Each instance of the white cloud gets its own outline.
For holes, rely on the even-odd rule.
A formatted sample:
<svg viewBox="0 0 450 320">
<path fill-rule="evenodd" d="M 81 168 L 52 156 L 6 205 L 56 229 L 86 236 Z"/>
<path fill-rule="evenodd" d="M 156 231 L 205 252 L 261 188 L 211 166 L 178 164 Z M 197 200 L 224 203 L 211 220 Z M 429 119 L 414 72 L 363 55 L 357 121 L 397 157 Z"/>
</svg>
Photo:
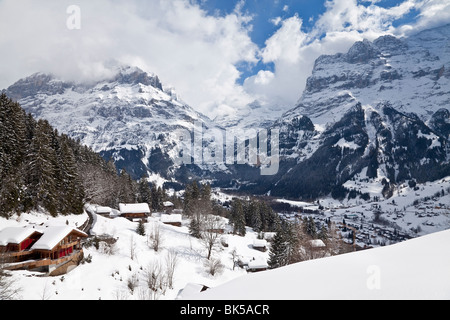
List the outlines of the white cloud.
<svg viewBox="0 0 450 320">
<path fill-rule="evenodd" d="M 243 104 L 251 102 L 237 82 L 240 75 L 236 65 L 240 63 L 257 63 L 257 46 L 251 41 L 248 32 L 250 18 L 240 13 L 239 5 L 232 14 L 221 17 L 208 16 L 200 7 L 187 0 L 115 1 L 98 0 L 94 1 L 81 0 L 76 3 L 81 8 L 81 30 L 68 30 L 65 23 L 69 16 L 65 11 L 72 1 L 61 1 L 5 0 L 0 2 L 0 44 L 2 64 L 0 64 L 0 74 L 5 75 L 0 81 L 0 87 L 4 88 L 20 78 L 38 71 L 52 72 L 69 80 L 80 80 L 102 78 L 110 75 L 110 71 L 105 65 L 105 61 L 113 59 L 128 63 L 134 63 L 159 75 L 162 81 L 174 86 L 185 101 L 207 114 L 211 114 L 215 107 L 225 104 Z"/>
<path fill-rule="evenodd" d="M 118 1 L 98 0 L 94 1 L 80 0 L 76 3 L 81 9 L 81 30 L 67 30 L 67 6 L 74 4 L 72 0 L 0 0 L 0 88 L 4 88 L 20 78 L 38 71 L 51 72 L 69 79 L 85 80 L 103 78 L 111 75 L 111 70 L 105 62 L 113 59 L 132 64 L 159 75 L 163 83 L 175 87 L 181 98 L 200 111 L 212 117 L 229 113 L 259 99 L 264 103 L 280 105 L 286 109 L 294 106 L 302 92 L 318 55 L 344 52 L 356 41 L 366 38 L 372 40 L 385 33 L 403 35 L 415 30 L 434 26 L 450 20 L 450 4 L 448 0 L 406 0 L 391 8 L 383 8 L 377 5 L 378 1 L 330 0 L 325 1 L 326 12 L 316 18 L 312 30 L 305 32 L 301 18 L 295 15 L 283 20 L 280 16 L 271 22 L 279 28 L 266 42 L 264 48 L 258 48 L 249 36 L 252 26 L 252 15 L 242 13 L 244 1 L 238 2 L 234 11 L 227 15 L 209 15 L 192 0 L 146 0 Z M 274 69 L 260 71 L 239 85 L 237 81 L 241 75 L 237 66 L 245 64 L 255 65 L 259 62 L 274 64 Z M 419 15 L 416 22 L 395 28 L 392 23 L 415 9 Z M 293 11 L 287 5 L 284 11 Z"/>
<path fill-rule="evenodd" d="M 373 40 L 384 34 L 391 34 L 402 36 L 413 30 L 440 24 L 446 21 L 450 22 L 450 2 L 446 0 L 406 0 L 392 8 L 383 8 L 376 5 L 376 0 L 365 6 L 354 0 L 329 0 L 325 2 L 326 10 L 317 20 L 312 30 L 308 33 L 302 32 L 302 21 L 297 15 L 277 23 L 281 26 L 275 34 L 266 41 L 265 47 L 261 52 L 262 61 L 266 63 L 274 63 L 275 69 L 270 78 L 265 76 L 266 72 L 260 72 L 255 76 L 248 78 L 244 84 L 246 90 L 268 104 L 276 104 L 293 107 L 301 95 L 316 59 L 323 54 L 334 54 L 340 52 L 346 52 L 355 42 L 365 39 Z M 393 28 L 393 22 L 411 12 L 414 8 L 420 12 L 419 19 L 415 25 Z"/>
<path fill-rule="evenodd" d="M 270 21 L 273 25 L 277 26 L 280 25 L 280 24 L 282 20 L 282 18 L 281 17 L 277 17 L 270 20 Z"/>
</svg>

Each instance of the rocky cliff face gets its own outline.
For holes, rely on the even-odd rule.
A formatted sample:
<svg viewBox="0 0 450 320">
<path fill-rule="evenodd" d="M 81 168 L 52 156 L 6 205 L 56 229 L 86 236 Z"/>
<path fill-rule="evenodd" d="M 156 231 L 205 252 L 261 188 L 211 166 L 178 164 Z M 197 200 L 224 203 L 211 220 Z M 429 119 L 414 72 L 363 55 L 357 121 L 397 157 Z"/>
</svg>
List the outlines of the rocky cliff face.
<svg viewBox="0 0 450 320">
<path fill-rule="evenodd" d="M 271 188 L 272 195 L 289 194 L 294 197 L 315 198 L 333 193 L 337 196 L 346 196 L 345 186 L 355 177 L 381 184 L 384 196 L 389 196 L 396 184 L 410 180 L 431 181 L 450 175 L 449 138 L 450 71 L 449 54 L 450 25 L 425 31 L 408 39 L 398 39 L 392 36 L 383 36 L 372 42 L 366 40 L 355 43 L 347 53 L 321 57 L 317 60 L 312 74 L 297 107 L 289 111 L 274 125 L 282 130 L 282 154 L 290 165 L 278 178 Z M 315 128 L 309 128 L 306 140 L 299 139 L 295 127 L 299 117 L 314 124 Z M 294 153 L 296 161 L 292 161 Z"/>
</svg>

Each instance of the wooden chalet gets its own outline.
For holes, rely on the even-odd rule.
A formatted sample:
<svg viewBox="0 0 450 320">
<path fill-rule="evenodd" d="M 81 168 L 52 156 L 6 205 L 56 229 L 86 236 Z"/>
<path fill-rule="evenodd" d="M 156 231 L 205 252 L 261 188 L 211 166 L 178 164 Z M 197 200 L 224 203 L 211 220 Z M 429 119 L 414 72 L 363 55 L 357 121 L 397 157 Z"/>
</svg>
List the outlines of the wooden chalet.
<svg viewBox="0 0 450 320">
<path fill-rule="evenodd" d="M 178 227 L 181 227 L 182 225 L 182 215 L 180 214 L 161 214 L 161 215 L 160 219 L 162 223 Z"/>
<path fill-rule="evenodd" d="M 35 230 L 37 229 L 26 227 L 10 227 L 4 229 L 0 231 L 0 252 L 3 256 L 3 259 L 7 262 L 13 263 L 23 261 L 29 259 L 33 256 L 33 251 L 29 250 L 35 242 L 42 236 L 42 232 Z"/>
<path fill-rule="evenodd" d="M 77 264 L 83 256 L 83 251 L 81 245 L 81 239 L 87 237 L 87 234 L 77 229 L 65 226 L 60 227 L 51 227 L 45 228 L 39 231 L 29 228 L 6 228 L 0 232 L 1 250 L 6 253 L 7 263 L 6 269 L 11 270 L 25 269 L 27 270 L 48 271 L 49 273 L 68 263 Z"/>
<path fill-rule="evenodd" d="M 164 203 L 163 201 L 164 213 L 169 214 L 171 214 L 172 213 L 174 209 L 174 205 L 173 203 L 169 201 L 165 201 Z"/>
<path fill-rule="evenodd" d="M 63 227 L 49 227 L 45 229 L 44 233 L 41 237 L 30 249 L 39 254 L 41 259 L 50 259 L 54 260 L 68 256 L 77 251 L 82 250 L 81 245 L 81 239 L 87 237 L 88 235 L 80 230 L 65 226 Z"/>
<path fill-rule="evenodd" d="M 256 250 L 263 252 L 267 251 L 267 247 L 268 245 L 266 240 L 262 239 L 255 239 L 253 242 L 253 248 Z"/>
<path fill-rule="evenodd" d="M 148 216 L 152 213 L 151 212 L 149 206 L 147 203 L 130 204 L 125 204 L 121 203 L 120 205 L 119 203 L 120 216 L 125 218 L 131 221 L 135 221 L 142 220 L 146 221 Z"/>
<path fill-rule="evenodd" d="M 109 207 L 98 206 L 97 208 L 96 206 L 96 214 L 100 215 L 104 217 L 110 218 L 112 214 L 112 209 Z"/>
<path fill-rule="evenodd" d="M 252 260 L 248 262 L 247 269 L 248 272 L 258 272 L 265 271 L 268 269 L 268 265 L 266 260 L 262 258 L 253 258 Z"/>
</svg>

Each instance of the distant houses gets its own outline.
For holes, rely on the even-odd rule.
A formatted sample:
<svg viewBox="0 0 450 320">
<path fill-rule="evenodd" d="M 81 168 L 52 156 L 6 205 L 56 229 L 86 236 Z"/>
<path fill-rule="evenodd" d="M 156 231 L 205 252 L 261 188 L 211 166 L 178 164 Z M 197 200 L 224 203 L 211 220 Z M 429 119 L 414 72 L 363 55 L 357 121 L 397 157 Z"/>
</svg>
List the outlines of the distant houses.
<svg viewBox="0 0 450 320">
<path fill-rule="evenodd" d="M 147 218 L 151 216 L 151 209 L 147 203 L 137 203 L 131 204 L 119 203 L 119 211 L 106 207 L 99 206 L 95 208 L 95 213 L 101 216 L 109 218 L 113 218 L 122 217 L 134 222 L 141 221 L 147 222 Z M 182 221 L 183 209 L 175 209 L 175 205 L 169 201 L 164 201 L 163 204 L 163 212 L 159 213 L 160 217 L 160 221 L 166 224 L 177 226 L 182 226 Z"/>
</svg>

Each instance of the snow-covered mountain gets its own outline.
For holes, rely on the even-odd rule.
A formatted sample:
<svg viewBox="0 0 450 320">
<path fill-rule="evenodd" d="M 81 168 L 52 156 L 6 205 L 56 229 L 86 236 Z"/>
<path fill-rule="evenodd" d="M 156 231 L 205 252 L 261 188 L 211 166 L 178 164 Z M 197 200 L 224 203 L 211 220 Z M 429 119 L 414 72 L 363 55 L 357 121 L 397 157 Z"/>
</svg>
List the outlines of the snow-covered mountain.
<svg viewBox="0 0 450 320">
<path fill-rule="evenodd" d="M 347 53 L 318 57 L 304 92 L 296 107 L 286 113 L 273 125 L 281 131 L 281 150 L 284 160 L 279 176 L 270 190 L 275 195 L 316 198 L 333 192 L 338 196 L 341 192 L 340 187 L 359 173 L 366 181 L 374 179 L 385 185 L 383 196 L 390 196 L 394 185 L 408 180 L 431 181 L 444 177 L 450 172 L 449 134 L 450 76 L 450 25 L 424 31 L 407 39 L 399 39 L 392 36 L 383 36 L 372 42 L 365 40 L 354 44 Z"/>
<path fill-rule="evenodd" d="M 47 118 L 53 126 L 101 152 L 104 157 L 113 159 L 120 168 L 125 168 L 137 179 L 145 173 L 158 175 L 169 181 L 185 182 L 193 178 L 208 179 L 217 186 L 238 188 L 255 193 L 295 198 L 312 199 L 332 195 L 339 198 L 346 197 L 349 191 L 343 187 L 358 176 L 362 183 L 375 183 L 384 191 L 367 195 L 357 194 L 364 197 L 381 196 L 390 197 L 397 184 L 404 182 L 421 182 L 432 181 L 448 176 L 450 172 L 450 111 L 450 24 L 401 39 L 387 35 L 372 41 L 365 40 L 354 44 L 347 53 L 319 57 L 297 106 L 273 122 L 273 117 L 279 110 L 275 105 L 273 114 L 263 114 L 260 119 L 254 118 L 261 106 L 256 103 L 249 107 L 249 114 L 236 114 L 236 118 L 210 120 L 181 101 L 171 89 L 165 89 L 156 75 L 151 75 L 133 67 L 119 67 L 115 77 L 90 84 L 69 83 L 41 73 L 19 81 L 6 90 L 9 96 L 19 101 L 24 108 L 38 118 Z M 237 126 L 243 128 L 265 127 L 279 130 L 280 162 L 277 174 L 270 176 L 262 176 L 256 164 L 226 164 L 206 165 L 202 162 L 184 166 L 175 165 L 180 143 L 189 148 L 193 148 L 198 160 L 212 142 L 222 142 L 209 136 L 198 144 L 187 136 L 181 143 L 177 129 L 187 129 L 192 135 L 195 122 L 213 132 L 223 132 L 222 127 Z M 234 134 L 237 139 L 246 137 L 238 131 Z"/>
<path fill-rule="evenodd" d="M 165 89 L 157 76 L 147 73 L 136 67 L 121 66 L 116 68 L 116 75 L 112 78 L 88 84 L 63 81 L 49 74 L 37 73 L 27 78 L 20 80 L 8 88 L 6 92 L 12 98 L 19 101 L 25 110 L 31 113 L 37 118 L 45 118 L 58 130 L 75 138 L 99 152 L 106 158 L 112 158 L 120 168 L 125 168 L 134 178 L 139 178 L 145 173 L 157 173 L 167 178 L 174 163 L 168 154 L 173 155 L 175 146 L 180 142 L 175 133 L 178 129 L 192 130 L 196 122 L 203 124 L 206 128 L 215 127 L 211 120 L 198 112 L 179 99 L 173 88 Z"/>
<path fill-rule="evenodd" d="M 425 31 L 405 39 L 399 39 L 389 35 L 380 37 L 372 42 L 365 40 L 354 44 L 346 54 L 325 55 L 318 58 L 315 64 L 312 76 L 308 78 L 305 90 L 296 108 L 288 112 L 285 117 L 300 113 L 310 118 L 315 124 L 324 126 L 328 123 L 339 121 L 347 110 L 358 102 L 364 105 L 376 106 L 387 102 L 398 111 L 405 113 L 416 113 L 422 120 L 427 121 L 437 111 L 442 108 L 448 108 L 450 101 L 450 24 L 442 27 Z"/>
</svg>

